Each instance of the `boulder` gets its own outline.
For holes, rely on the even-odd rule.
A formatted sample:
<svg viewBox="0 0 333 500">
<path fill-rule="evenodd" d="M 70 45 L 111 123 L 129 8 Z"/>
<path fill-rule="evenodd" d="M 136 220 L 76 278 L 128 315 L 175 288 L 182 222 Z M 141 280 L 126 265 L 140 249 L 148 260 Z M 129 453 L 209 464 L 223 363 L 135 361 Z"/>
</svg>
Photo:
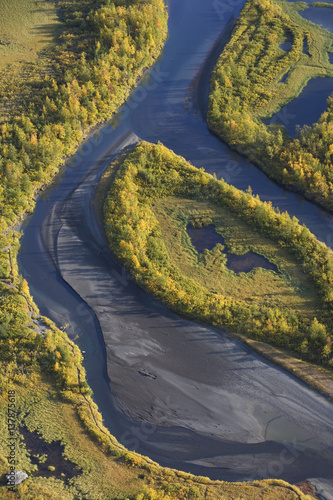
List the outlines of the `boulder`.
<svg viewBox="0 0 333 500">
<path fill-rule="evenodd" d="M 28 478 L 28 474 L 22 471 L 12 471 L 8 473 L 7 472 L 6 477 L 7 485 L 12 486 L 20 484 L 25 480 Z"/>
</svg>

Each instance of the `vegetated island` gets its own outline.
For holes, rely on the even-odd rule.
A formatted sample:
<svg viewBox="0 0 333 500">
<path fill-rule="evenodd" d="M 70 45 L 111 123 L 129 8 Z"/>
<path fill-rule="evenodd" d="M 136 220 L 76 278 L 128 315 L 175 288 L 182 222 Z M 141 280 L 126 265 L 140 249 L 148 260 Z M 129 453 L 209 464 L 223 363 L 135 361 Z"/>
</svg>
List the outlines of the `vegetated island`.
<svg viewBox="0 0 333 500">
<path fill-rule="evenodd" d="M 303 127 L 294 138 L 290 137 L 283 126 L 276 124 L 265 125 L 262 120 L 270 117 L 299 94 L 309 80 L 316 77 L 333 77 L 333 66 L 329 63 L 328 54 L 331 50 L 333 35 L 315 24 L 302 18 L 297 12 L 308 6 L 302 2 L 288 2 L 281 0 L 248 0 L 240 15 L 229 42 L 225 47 L 212 73 L 208 115 L 208 125 L 210 130 L 227 142 L 231 147 L 248 156 L 272 178 L 291 189 L 300 191 L 308 198 L 328 209 L 333 210 L 333 133 L 332 122 L 333 98 L 329 97 L 327 110 L 322 114 L 318 122 L 311 127 L 307 126 Z M 279 47 L 286 42 L 290 42 L 289 51 Z"/>
<path fill-rule="evenodd" d="M 105 204 L 105 230 L 112 250 L 130 271 L 140 285 L 175 311 L 187 317 L 243 334 L 255 339 L 296 351 L 304 359 L 332 368 L 333 275 L 333 252 L 317 239 L 306 227 L 299 224 L 297 219 L 274 209 L 270 203 L 263 202 L 249 192 L 244 192 L 191 165 L 160 144 L 140 143 L 126 158 L 117 171 Z M 200 244 L 206 247 L 196 250 L 188 234 L 189 226 L 203 229 L 212 225 L 224 241 L 207 248 L 207 235 L 202 234 Z M 244 272 L 236 272 L 228 268 L 228 260 L 236 255 L 248 259 L 254 255 L 265 257 L 264 262 Z"/>
</svg>

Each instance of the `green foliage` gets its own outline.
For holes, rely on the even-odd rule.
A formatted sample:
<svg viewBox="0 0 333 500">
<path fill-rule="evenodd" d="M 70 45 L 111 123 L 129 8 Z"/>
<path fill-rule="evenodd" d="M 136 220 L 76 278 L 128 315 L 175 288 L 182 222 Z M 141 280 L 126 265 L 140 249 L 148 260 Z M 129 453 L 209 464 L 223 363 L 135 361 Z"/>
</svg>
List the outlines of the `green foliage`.
<svg viewBox="0 0 333 500">
<path fill-rule="evenodd" d="M 333 366 L 331 340 L 333 296 L 331 292 L 333 281 L 333 253 L 293 217 L 285 213 L 281 214 L 272 208 L 271 203 L 263 203 L 258 198 L 237 189 L 192 166 L 161 145 L 155 146 L 142 142 L 127 158 L 119 169 L 105 204 L 105 229 L 111 248 L 132 273 L 138 283 L 173 309 L 189 317 L 218 326 L 226 326 L 237 332 L 297 351 L 307 359 Z M 308 318 L 295 313 L 292 309 L 277 305 L 270 307 L 257 301 L 251 304 L 237 298 L 212 291 L 189 275 L 184 275 L 171 259 L 161 235 L 161 228 L 154 212 L 154 204 L 161 204 L 161 198 L 178 197 L 212 204 L 225 209 L 248 225 L 286 250 L 315 286 L 323 314 L 323 323 L 319 322 L 316 317 Z M 141 175 L 142 164 L 150 177 Z M 309 348 L 304 349 L 305 339 Z"/>
<path fill-rule="evenodd" d="M 305 8 L 299 3 L 291 3 L 278 0 L 248 0 L 243 9 L 231 38 L 220 57 L 212 75 L 208 117 L 209 127 L 236 149 L 247 155 L 277 181 L 302 191 L 307 197 L 333 210 L 332 125 L 332 99 L 328 99 L 328 109 L 313 127 L 304 127 L 295 139 L 291 139 L 286 133 L 284 127 L 273 124 L 267 127 L 261 120 L 269 117 L 298 95 L 311 78 L 318 77 L 333 76 L 332 66 L 328 60 L 333 38 L 331 34 L 299 16 L 296 9 Z M 291 41 L 291 48 L 285 52 L 279 46 L 286 41 Z M 307 47 L 307 54 L 302 50 L 305 43 Z M 288 76 L 283 84 L 281 80 L 284 75 Z"/>
<path fill-rule="evenodd" d="M 15 114 L 0 125 L 0 204 L 4 223 L 10 223 L 34 206 L 32 194 L 43 185 L 48 184 L 66 155 L 72 154 L 89 129 L 98 122 L 110 118 L 127 97 L 146 67 L 152 64 L 159 53 L 166 37 L 166 13 L 162 0 L 151 0 L 144 2 L 134 0 L 126 6 L 117 3 L 76 0 L 75 2 L 59 2 L 60 15 L 63 21 L 63 28 L 59 44 L 49 56 L 43 77 L 36 81 L 33 77 L 18 81 L 25 89 L 31 87 L 29 98 L 21 106 L 18 97 L 15 103 Z M 52 75 L 48 68 L 52 64 Z"/>
</svg>

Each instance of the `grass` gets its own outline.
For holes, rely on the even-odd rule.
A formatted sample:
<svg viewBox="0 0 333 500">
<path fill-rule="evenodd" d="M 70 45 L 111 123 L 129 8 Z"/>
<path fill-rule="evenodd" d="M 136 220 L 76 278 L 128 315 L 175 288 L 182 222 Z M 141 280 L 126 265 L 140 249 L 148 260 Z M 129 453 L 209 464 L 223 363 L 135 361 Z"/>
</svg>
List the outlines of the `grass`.
<svg viewBox="0 0 333 500">
<path fill-rule="evenodd" d="M 31 88 L 35 85 L 40 85 L 40 83 L 50 71 L 47 57 L 43 57 L 47 50 L 51 49 L 57 35 L 57 31 L 61 25 L 58 18 L 54 1 L 50 0 L 0 0 L 0 9 L 1 13 L 0 20 L 0 123 L 9 120 L 13 114 L 17 113 L 30 99 Z"/>
<path fill-rule="evenodd" d="M 47 47 L 53 40 L 58 24 L 58 20 L 54 2 L 45 0 L 0 0 L 0 8 L 1 12 L 0 23 L 0 68 L 4 68 L 8 64 L 13 64 L 20 65 L 23 63 L 35 61 L 38 57 L 38 53 Z"/>
<path fill-rule="evenodd" d="M 211 292 L 246 301 L 250 304 L 261 303 L 271 307 L 289 308 L 298 314 L 308 318 L 321 317 L 321 305 L 317 298 L 316 288 L 285 248 L 280 248 L 269 239 L 261 235 L 229 210 L 221 206 L 218 207 L 212 204 L 174 197 L 169 197 L 155 202 L 153 209 L 159 222 L 163 237 L 171 260 L 183 275 L 193 279 Z M 241 255 L 251 250 L 266 257 L 269 261 L 278 266 L 280 274 L 257 267 L 248 273 L 237 274 L 227 268 L 224 262 L 224 258 L 214 249 L 201 255 L 196 252 L 186 232 L 186 225 L 192 219 L 214 224 L 217 232 L 223 236 L 228 250 L 235 254 Z"/>
<path fill-rule="evenodd" d="M 79 419 L 75 407 L 71 404 L 64 401 L 54 386 L 46 381 L 39 380 L 38 387 L 35 383 L 32 387 L 16 388 L 16 394 L 17 408 L 20 414 L 18 423 L 27 427 L 29 431 L 37 431 L 48 444 L 54 441 L 60 441 L 64 446 L 63 461 L 70 460 L 78 467 L 78 475 L 70 480 L 70 484 L 66 486 L 55 470 L 53 479 L 40 477 L 32 464 L 22 439 L 18 455 L 19 469 L 23 469 L 31 476 L 28 484 L 30 488 L 51 489 L 56 493 L 65 494 L 59 498 L 77 498 L 78 493 L 87 492 L 89 499 L 106 498 L 108 494 L 110 498 L 121 498 L 134 493 L 138 488 L 137 476 L 142 470 L 133 468 L 130 464 L 124 465 L 124 460 L 116 457 L 111 458 L 95 441 L 90 438 Z M 1 455 L 5 457 L 6 451 L 5 435 L 3 435 L 1 445 Z M 1 468 L 1 474 L 7 472 L 8 466 L 2 459 Z M 4 414 L 5 406 L 2 405 L 2 428 L 5 429 Z"/>
</svg>

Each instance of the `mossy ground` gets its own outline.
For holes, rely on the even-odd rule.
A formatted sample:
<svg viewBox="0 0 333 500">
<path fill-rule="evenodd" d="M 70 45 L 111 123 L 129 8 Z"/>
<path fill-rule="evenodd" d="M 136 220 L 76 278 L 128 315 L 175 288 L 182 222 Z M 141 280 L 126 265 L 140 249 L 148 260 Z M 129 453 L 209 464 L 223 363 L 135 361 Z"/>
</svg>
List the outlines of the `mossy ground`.
<svg viewBox="0 0 333 500">
<path fill-rule="evenodd" d="M 16 387 L 16 401 L 18 414 L 17 421 L 18 426 L 26 426 L 30 432 L 36 431 L 48 443 L 59 440 L 64 446 L 63 461 L 70 460 L 77 468 L 77 475 L 70 479 L 69 484 L 65 485 L 63 479 L 57 471 L 57 464 L 55 464 L 54 477 L 44 478 L 39 476 L 36 465 L 33 465 L 22 436 L 18 438 L 17 468 L 26 471 L 30 477 L 22 487 L 23 490 L 32 491 L 36 488 L 41 490 L 50 491 L 60 495 L 60 498 L 77 498 L 79 493 L 86 493 L 90 499 L 105 498 L 115 498 L 124 496 L 134 493 L 138 488 L 138 470 L 134 471 L 131 465 L 124 465 L 123 460 L 109 457 L 97 443 L 89 437 L 78 417 L 74 406 L 69 402 L 65 402 L 53 385 L 44 381 L 39 380 L 38 386 L 34 384 L 20 388 Z M 6 457 L 6 432 L 3 432 L 0 444 L 1 456 L 0 469 L 2 477 L 8 470 L 8 465 L 3 457 Z M 3 396 L 1 410 L 1 428 L 6 430 L 6 402 Z"/>
<path fill-rule="evenodd" d="M 328 8 L 333 8 L 333 5 L 329 3 L 323 2 L 315 2 L 311 4 L 311 7 Z"/>
<path fill-rule="evenodd" d="M 15 112 L 30 99 L 32 85 L 39 85 L 43 78 L 50 73 L 47 54 L 54 47 L 61 29 L 61 23 L 58 16 L 55 1 L 51 0 L 0 0 L 0 123 L 10 119 L 11 115 Z"/>
</svg>

